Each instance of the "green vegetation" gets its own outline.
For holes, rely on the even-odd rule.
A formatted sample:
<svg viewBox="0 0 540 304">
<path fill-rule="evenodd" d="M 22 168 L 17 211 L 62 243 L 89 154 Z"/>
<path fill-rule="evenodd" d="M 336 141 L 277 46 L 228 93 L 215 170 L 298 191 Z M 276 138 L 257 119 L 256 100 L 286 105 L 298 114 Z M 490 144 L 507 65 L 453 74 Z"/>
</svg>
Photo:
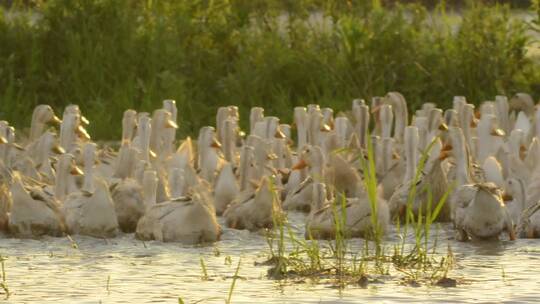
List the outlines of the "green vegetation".
<svg viewBox="0 0 540 304">
<path fill-rule="evenodd" d="M 274 213 L 274 224 L 272 229 L 267 231 L 267 238 L 270 259 L 262 265 L 271 265 L 267 275 L 272 279 L 303 282 L 307 279 L 314 283 L 333 283 L 336 288 L 344 288 L 349 285 L 359 285 L 364 287 L 370 282 L 378 281 L 377 277 L 404 275 L 400 278 L 406 284 L 428 284 L 448 287 L 457 285 L 456 279 L 448 278 L 448 274 L 454 265 L 453 251 L 448 247 L 446 253 L 437 253 L 437 227 L 434 223 L 447 199 L 452 187 L 444 194 L 440 201 L 434 202 L 429 188 L 416 190 L 416 185 L 419 180 L 435 140 L 423 152 L 415 176 L 415 181 L 411 183 L 411 188 L 406 210 L 405 225 L 401 228 L 398 220 L 396 230 L 397 235 L 401 241 L 393 242 L 384 238 L 377 216 L 377 184 L 373 148 L 367 135 L 368 141 L 367 151 L 359 156 L 364 174 L 364 183 L 372 211 L 371 218 L 373 230 L 368 240 L 351 240 L 346 228 L 346 200 L 342 197 L 334 200 L 331 207 L 334 215 L 334 225 L 335 235 L 333 241 L 323 242 L 310 238 L 306 240 L 298 236 L 282 213 Z M 413 211 L 413 202 L 420 191 L 427 191 L 427 201 L 419 205 L 426 205 L 425 211 L 420 208 L 416 217 Z M 431 238 L 435 232 L 435 240 Z M 413 239 L 412 245 L 409 238 Z"/>
<path fill-rule="evenodd" d="M 207 270 L 206 265 L 202 256 L 200 258 L 200 262 L 202 273 L 202 280 L 206 281 L 210 279 L 209 278 Z"/>
<path fill-rule="evenodd" d="M 10 291 L 8 286 L 7 281 L 5 266 L 5 261 L 7 258 L 1 255 L 0 254 L 0 258 L 1 274 L 2 276 L 0 284 L 0 288 L 4 291 L 5 297 L 5 299 L 8 299 L 10 295 Z"/>
<path fill-rule="evenodd" d="M 421 189 L 417 189 L 417 185 L 421 178 L 427 161 L 432 149 L 438 138 L 434 138 L 427 148 L 422 152 L 415 175 L 414 181 L 412 182 L 407 201 L 407 206 L 405 214 L 405 224 L 403 228 L 400 225 L 399 217 L 396 226 L 397 233 L 402 243 L 394 245 L 394 253 L 392 257 L 393 264 L 397 270 L 407 275 L 408 279 L 416 282 L 423 279 L 427 279 L 433 282 L 438 282 L 442 279 L 446 279 L 449 270 L 452 268 L 454 261 L 452 250 L 449 246 L 446 256 L 440 256 L 436 254 L 437 243 L 437 239 L 433 240 L 433 244 L 429 243 L 432 235 L 432 226 L 435 222 L 454 187 L 451 184 L 434 207 L 431 189 L 429 185 Z M 427 192 L 427 202 L 420 203 L 420 208 L 416 217 L 413 211 L 413 203 L 416 197 L 422 191 Z M 409 233 L 412 233 L 414 240 L 414 246 L 407 252 L 405 249 Z M 411 226 L 412 232 L 408 231 Z M 421 208 L 425 206 L 426 211 Z"/>
<path fill-rule="evenodd" d="M 42 103 L 52 104 L 57 110 L 70 103 L 78 103 L 92 122 L 91 133 L 98 139 L 119 138 L 121 113 L 128 107 L 147 112 L 161 105 L 162 99 L 175 98 L 179 106 L 181 135 L 194 134 L 201 125 L 213 123 L 217 106 L 231 104 L 238 105 L 243 115 L 254 105 L 264 106 L 268 113 L 288 120 L 293 106 L 315 102 L 340 109 L 348 109 L 353 98 L 379 96 L 396 89 L 406 96 L 412 109 L 423 102 L 436 102 L 446 107 L 454 95 L 466 95 L 472 103 L 490 99 L 497 94 L 511 94 L 518 91 L 540 94 L 538 64 L 526 52 L 532 42 L 534 25 L 512 16 L 509 7 L 481 5 L 474 1 L 460 10 L 461 19 L 442 5 L 429 11 L 420 5 L 395 5 L 388 9 L 380 1 L 254 0 L 212 0 L 192 1 L 64 0 L 35 1 L 32 6 L 16 0 L 9 9 L 0 7 L 0 119 L 7 119 L 17 127 L 28 126 L 33 106 Z"/>
<path fill-rule="evenodd" d="M 230 288 L 228 294 L 225 304 L 230 304 L 232 300 L 232 297 L 236 282 L 239 277 L 239 272 L 241 264 L 241 258 L 239 258 L 238 264 L 236 268 Z"/>
</svg>

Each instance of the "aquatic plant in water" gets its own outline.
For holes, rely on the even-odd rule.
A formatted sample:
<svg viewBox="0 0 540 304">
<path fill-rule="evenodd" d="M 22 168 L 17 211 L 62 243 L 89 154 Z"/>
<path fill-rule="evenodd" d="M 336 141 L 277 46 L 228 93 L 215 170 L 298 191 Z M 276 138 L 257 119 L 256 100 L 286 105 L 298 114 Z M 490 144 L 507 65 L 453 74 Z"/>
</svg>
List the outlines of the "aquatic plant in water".
<svg viewBox="0 0 540 304">
<path fill-rule="evenodd" d="M 416 217 L 412 210 L 412 204 L 417 194 L 416 185 L 421 176 L 430 151 L 436 139 L 423 151 L 409 194 L 404 225 L 400 226 L 399 219 L 396 225 L 396 232 L 400 242 L 392 244 L 384 239 L 377 215 L 377 183 L 373 150 L 368 136 L 368 144 L 364 155 L 358 156 L 364 176 L 364 184 L 367 190 L 372 211 L 371 218 L 373 231 L 358 247 L 359 239 L 350 239 L 346 227 L 346 201 L 343 195 L 331 202 L 335 234 L 333 240 L 325 242 L 308 237 L 308 239 L 302 238 L 289 223 L 282 213 L 274 214 L 274 227 L 266 231 L 269 259 L 260 265 L 271 265 L 267 273 L 270 278 L 295 282 L 302 282 L 307 279 L 315 283 L 330 283 L 339 288 L 345 288 L 348 284 L 364 286 L 378 277 L 395 277 L 395 274 L 403 274 L 402 280 L 407 283 L 418 284 L 424 283 L 445 286 L 455 286 L 456 281 L 447 277 L 455 261 L 451 248 L 446 247 L 446 254 L 437 253 L 437 228 L 434 224 L 451 191 L 451 186 L 437 203 L 433 202 L 430 187 L 417 191 L 427 191 L 427 200 L 425 210 L 420 209 Z M 412 246 L 407 245 L 408 237 L 413 237 L 414 242 Z M 435 229 L 435 240 L 430 239 Z"/>
</svg>

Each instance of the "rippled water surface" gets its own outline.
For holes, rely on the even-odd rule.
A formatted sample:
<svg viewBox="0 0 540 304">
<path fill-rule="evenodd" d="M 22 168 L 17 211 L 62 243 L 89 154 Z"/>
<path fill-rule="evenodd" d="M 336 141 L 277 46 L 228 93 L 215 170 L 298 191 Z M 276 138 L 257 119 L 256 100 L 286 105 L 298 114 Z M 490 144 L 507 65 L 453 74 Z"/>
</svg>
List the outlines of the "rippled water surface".
<svg viewBox="0 0 540 304">
<path fill-rule="evenodd" d="M 439 246 L 444 249 L 447 242 L 451 245 L 458 263 L 449 276 L 463 281 L 455 289 L 430 286 L 412 287 L 400 284 L 401 274 L 397 273 L 378 284 L 370 284 L 365 288 L 349 286 L 341 292 L 327 284 L 293 284 L 281 283 L 266 278 L 267 266 L 255 266 L 254 262 L 265 261 L 267 247 L 266 238 L 260 234 L 225 229 L 221 241 L 213 245 L 202 247 L 185 246 L 178 244 L 151 242 L 144 243 L 127 234 L 111 240 L 104 240 L 77 236 L 73 238 L 78 245 L 77 250 L 67 238 L 47 238 L 36 240 L 0 239 L 0 253 L 7 256 L 6 267 L 8 284 L 12 294 L 6 302 L 17 303 L 35 301 L 41 303 L 154 303 L 159 302 L 178 303 L 179 296 L 187 303 L 198 301 L 210 303 L 223 303 L 228 293 L 239 258 L 242 262 L 232 298 L 233 303 L 265 303 L 336 302 L 351 303 L 366 300 L 381 302 L 491 302 L 495 301 L 536 302 L 540 297 L 540 240 L 521 240 L 509 242 L 458 243 L 451 240 L 452 232 L 443 228 L 439 233 Z M 200 257 L 205 261 L 209 280 L 202 280 Z M 296 227 L 301 227 L 302 216 L 294 215 L 291 220 Z M 362 240 L 351 240 L 353 244 L 360 244 Z"/>
</svg>

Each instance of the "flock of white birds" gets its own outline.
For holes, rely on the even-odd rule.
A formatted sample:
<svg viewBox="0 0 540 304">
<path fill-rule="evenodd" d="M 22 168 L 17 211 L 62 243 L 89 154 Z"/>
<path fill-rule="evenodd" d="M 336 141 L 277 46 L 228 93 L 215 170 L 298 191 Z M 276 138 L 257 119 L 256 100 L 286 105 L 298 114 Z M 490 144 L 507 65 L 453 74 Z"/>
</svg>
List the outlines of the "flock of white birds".
<svg viewBox="0 0 540 304">
<path fill-rule="evenodd" d="M 255 107 L 250 110 L 248 135 L 239 128 L 239 108 L 232 106 L 218 108 L 215 127 L 203 126 L 195 142 L 188 137 L 180 142 L 176 141 L 177 111 L 175 100 L 165 100 L 162 108 L 149 113 L 126 110 L 122 120 L 122 137 L 118 150 L 97 146 L 84 127 L 90 123 L 75 104 L 66 107 L 60 120 L 48 104 L 35 107 L 27 136 L 15 136 L 15 128 L 0 120 L 0 230 L 11 237 L 32 238 L 43 236 L 85 235 L 106 238 L 115 237 L 119 232 L 134 233 L 137 239 L 191 244 L 218 241 L 222 233 L 217 217 L 222 216 L 227 227 L 253 231 L 274 226 L 276 215 L 283 216 L 289 211 L 305 212 L 306 238 L 333 238 L 336 234 L 336 218 L 344 218 L 343 228 L 347 237 L 371 237 L 373 232 L 386 233 L 390 224 L 408 215 L 437 213 L 437 221 L 452 223 L 458 240 L 481 239 L 497 239 L 502 235 L 511 239 L 540 237 L 540 111 L 529 94 L 519 93 L 511 98 L 496 96 L 494 101 L 485 101 L 477 108 L 461 96 L 454 97 L 452 109 L 442 110 L 432 103 L 426 103 L 412 115 L 411 122 L 405 98 L 399 92 L 390 92 L 386 96 L 373 98 L 370 105 L 359 99 L 352 101 L 352 109 L 335 114 L 333 109 L 314 104 L 294 108 L 292 125 L 281 123 L 279 117 L 265 116 L 263 108 Z"/>
</svg>

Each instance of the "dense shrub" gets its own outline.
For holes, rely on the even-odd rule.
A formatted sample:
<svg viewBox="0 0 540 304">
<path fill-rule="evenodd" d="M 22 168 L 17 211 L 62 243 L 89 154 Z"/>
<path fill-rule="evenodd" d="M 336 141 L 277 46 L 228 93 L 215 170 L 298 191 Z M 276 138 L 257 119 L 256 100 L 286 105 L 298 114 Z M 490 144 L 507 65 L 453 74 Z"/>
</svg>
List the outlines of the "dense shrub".
<svg viewBox="0 0 540 304">
<path fill-rule="evenodd" d="M 531 39 L 526 22 L 511 17 L 508 7 L 472 4 L 461 10 L 461 18 L 449 17 L 442 6 L 429 11 L 418 5 L 394 5 L 390 8 L 381 5 L 382 1 L 248 0 L 167 1 L 94 0 L 50 0 L 29 5 L 16 4 L 0 13 L 0 119 L 6 119 L 16 126 L 27 126 L 33 106 L 46 102 L 59 109 L 70 103 L 78 103 L 93 122 L 91 129 L 95 137 L 103 139 L 118 137 L 122 111 L 127 108 L 147 111 L 160 105 L 162 99 L 173 98 L 178 101 L 182 134 L 193 134 L 201 125 L 213 123 L 216 106 L 236 103 L 244 116 L 252 105 L 263 105 L 269 113 L 290 119 L 292 106 L 315 102 L 341 109 L 347 108 L 354 97 L 370 98 L 394 89 L 403 92 L 412 108 L 428 100 L 445 106 L 454 95 L 466 95 L 473 103 L 489 99 L 498 94 L 511 94 L 517 91 L 538 92 L 538 64 L 525 53 Z"/>
</svg>

